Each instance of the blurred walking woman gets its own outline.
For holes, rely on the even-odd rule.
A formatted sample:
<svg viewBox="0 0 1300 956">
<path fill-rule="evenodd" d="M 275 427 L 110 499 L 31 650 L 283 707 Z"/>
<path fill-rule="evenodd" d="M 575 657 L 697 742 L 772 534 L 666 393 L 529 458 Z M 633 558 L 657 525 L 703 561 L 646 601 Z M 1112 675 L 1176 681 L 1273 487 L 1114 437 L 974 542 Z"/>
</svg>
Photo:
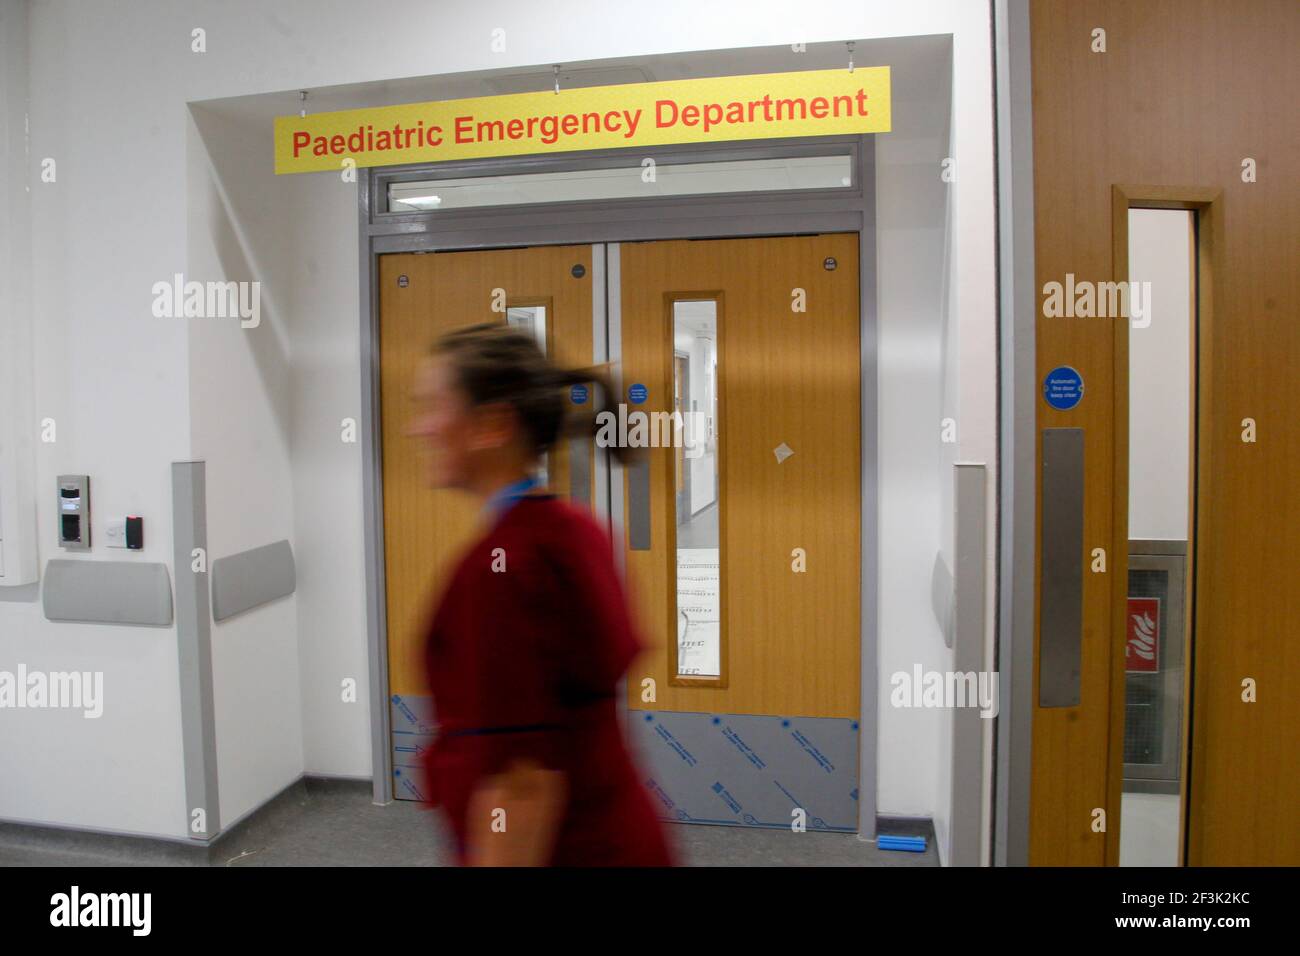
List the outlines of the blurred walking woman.
<svg viewBox="0 0 1300 956">
<path fill-rule="evenodd" d="M 529 333 L 503 325 L 480 325 L 449 333 L 439 340 L 417 374 L 416 397 L 421 406 L 413 432 L 429 445 L 432 485 L 465 490 L 484 501 L 483 530 L 452 573 L 432 620 L 425 651 L 440 733 L 425 762 L 429 802 L 441 807 L 456 836 L 458 861 L 465 865 L 669 865 L 671 860 L 663 829 L 622 739 L 616 708 L 617 683 L 641 648 L 614 561 L 610 538 L 589 514 L 542 491 L 534 477 L 542 455 L 564 435 L 572 384 L 600 380 L 595 371 L 565 372 L 549 363 Z"/>
</svg>

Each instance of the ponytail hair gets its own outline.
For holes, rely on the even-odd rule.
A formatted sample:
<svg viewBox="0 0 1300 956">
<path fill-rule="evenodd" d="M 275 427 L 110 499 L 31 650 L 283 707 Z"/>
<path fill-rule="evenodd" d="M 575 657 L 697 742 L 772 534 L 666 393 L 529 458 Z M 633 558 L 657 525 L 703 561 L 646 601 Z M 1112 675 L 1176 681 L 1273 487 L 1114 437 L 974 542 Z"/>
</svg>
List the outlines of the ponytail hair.
<svg viewBox="0 0 1300 956">
<path fill-rule="evenodd" d="M 567 436 L 595 435 L 603 413 L 608 412 L 617 417 L 617 387 L 608 364 L 563 370 L 549 361 L 530 332 L 508 325 L 488 323 L 470 326 L 446 333 L 434 343 L 431 353 L 450 359 L 461 387 L 473 405 L 504 403 L 512 407 L 535 456 L 540 457 Z M 578 406 L 570 400 L 574 385 L 594 385 L 600 396 Z M 609 451 L 621 462 L 627 464 L 637 450 L 615 443 Z"/>
</svg>

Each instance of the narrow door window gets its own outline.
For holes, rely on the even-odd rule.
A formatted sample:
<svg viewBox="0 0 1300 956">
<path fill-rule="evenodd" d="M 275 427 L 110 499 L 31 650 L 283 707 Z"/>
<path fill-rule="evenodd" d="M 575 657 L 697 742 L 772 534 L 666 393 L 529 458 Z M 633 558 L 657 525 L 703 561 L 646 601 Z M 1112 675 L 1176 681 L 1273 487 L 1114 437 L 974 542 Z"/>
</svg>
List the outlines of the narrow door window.
<svg viewBox="0 0 1300 956">
<path fill-rule="evenodd" d="M 717 409 L 717 302 L 706 300 L 673 302 L 673 448 L 675 528 L 677 663 L 676 672 L 679 677 L 721 677 L 720 501 Z"/>
</svg>

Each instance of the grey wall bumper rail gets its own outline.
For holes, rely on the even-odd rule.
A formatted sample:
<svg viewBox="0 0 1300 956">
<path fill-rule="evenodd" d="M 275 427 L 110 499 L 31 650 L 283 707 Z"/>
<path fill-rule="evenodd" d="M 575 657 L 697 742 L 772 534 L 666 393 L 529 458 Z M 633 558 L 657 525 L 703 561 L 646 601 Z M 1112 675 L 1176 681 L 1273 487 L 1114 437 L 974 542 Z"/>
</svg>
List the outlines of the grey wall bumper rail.
<svg viewBox="0 0 1300 956">
<path fill-rule="evenodd" d="M 206 843 L 221 831 L 211 645 L 211 624 L 209 616 L 208 570 L 195 570 L 194 554 L 207 551 L 205 462 L 199 461 L 171 463 L 173 510 L 173 562 L 178 574 L 176 584 L 178 669 L 185 782 L 185 829 L 192 841 Z"/>
<path fill-rule="evenodd" d="M 274 543 L 217 559 L 212 563 L 212 610 L 214 620 L 220 621 L 293 593 L 296 586 L 296 572 L 290 543 L 285 539 Z"/>
<path fill-rule="evenodd" d="M 954 634 L 953 618 L 955 598 L 954 594 L 956 585 L 952 573 L 941 551 L 936 553 L 932 569 L 931 584 L 931 605 L 944 640 L 945 645 L 949 648 L 953 648 Z"/>
<path fill-rule="evenodd" d="M 983 662 L 985 658 L 987 519 L 987 467 L 981 463 L 956 463 L 954 467 L 954 564 L 952 618 L 953 671 L 960 675 L 975 675 L 975 681 L 967 689 L 979 692 L 980 687 L 995 687 L 996 674 L 985 675 Z M 953 707 L 950 848 L 949 866 L 982 866 L 983 797 L 987 786 L 984 776 L 984 721 L 993 717 L 995 712 L 986 714 L 968 699 L 965 706 Z"/>
<path fill-rule="evenodd" d="M 59 621 L 157 626 L 170 626 L 173 619 L 172 593 L 166 565 L 159 563 L 143 563 L 131 561 L 108 561 L 53 559 L 47 563 L 44 576 L 43 599 L 44 614 L 50 621 Z"/>
</svg>

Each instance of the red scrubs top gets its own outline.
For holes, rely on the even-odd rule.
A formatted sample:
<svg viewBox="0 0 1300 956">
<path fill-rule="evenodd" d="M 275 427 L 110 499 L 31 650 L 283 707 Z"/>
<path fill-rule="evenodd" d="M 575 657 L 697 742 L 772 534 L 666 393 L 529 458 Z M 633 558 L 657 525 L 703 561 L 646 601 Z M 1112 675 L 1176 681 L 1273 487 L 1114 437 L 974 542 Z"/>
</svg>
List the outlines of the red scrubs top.
<svg viewBox="0 0 1300 956">
<path fill-rule="evenodd" d="M 504 770 L 513 759 L 530 759 L 566 775 L 566 797 L 551 865 L 672 865 L 661 822 L 624 743 L 616 709 L 617 683 L 641 648 L 614 561 L 610 538 L 589 514 L 549 495 L 520 497 L 466 553 L 453 574 L 433 618 L 425 652 L 440 734 L 425 760 L 427 799 L 443 808 L 456 836 L 458 862 L 465 864 L 465 813 L 472 793 L 485 777 Z"/>
</svg>

